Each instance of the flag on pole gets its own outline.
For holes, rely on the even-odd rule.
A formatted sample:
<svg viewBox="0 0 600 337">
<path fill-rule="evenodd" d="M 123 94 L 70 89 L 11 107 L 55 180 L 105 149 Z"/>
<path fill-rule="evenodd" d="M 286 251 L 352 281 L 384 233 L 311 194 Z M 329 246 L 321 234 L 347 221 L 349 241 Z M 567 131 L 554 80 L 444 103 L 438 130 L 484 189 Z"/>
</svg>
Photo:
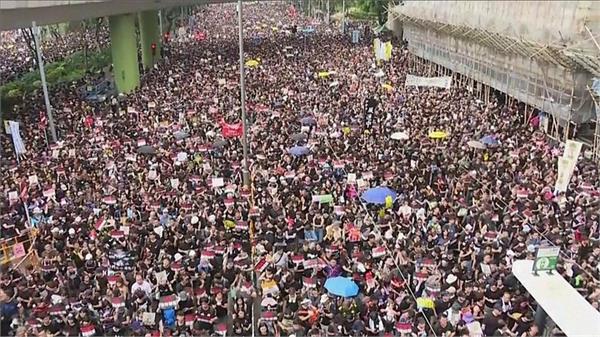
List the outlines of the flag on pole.
<svg viewBox="0 0 600 337">
<path fill-rule="evenodd" d="M 11 134 L 15 150 L 15 151 L 17 155 L 26 153 L 25 147 L 19 131 L 19 122 L 9 121 L 10 131 L 11 129 Z"/>
</svg>

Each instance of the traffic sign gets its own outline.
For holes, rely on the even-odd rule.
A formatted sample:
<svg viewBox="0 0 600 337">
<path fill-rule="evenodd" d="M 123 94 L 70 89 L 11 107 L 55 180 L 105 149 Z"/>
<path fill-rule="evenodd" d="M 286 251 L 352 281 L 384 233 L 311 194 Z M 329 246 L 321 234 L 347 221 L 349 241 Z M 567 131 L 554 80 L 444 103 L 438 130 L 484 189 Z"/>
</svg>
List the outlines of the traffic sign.
<svg viewBox="0 0 600 337">
<path fill-rule="evenodd" d="M 544 271 L 552 271 L 556 269 L 558 258 L 560 251 L 560 247 L 539 247 L 536 258 L 533 265 L 533 272 Z"/>
</svg>

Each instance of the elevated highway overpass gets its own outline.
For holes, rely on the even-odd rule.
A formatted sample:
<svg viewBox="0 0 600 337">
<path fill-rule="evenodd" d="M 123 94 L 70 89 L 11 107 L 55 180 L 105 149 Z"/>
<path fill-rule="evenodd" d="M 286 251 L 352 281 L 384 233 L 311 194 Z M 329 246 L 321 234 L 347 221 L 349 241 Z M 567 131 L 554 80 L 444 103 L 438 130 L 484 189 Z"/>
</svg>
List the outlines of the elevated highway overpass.
<svg viewBox="0 0 600 337">
<path fill-rule="evenodd" d="M 107 17 L 124 14 L 156 10 L 174 7 L 207 4 L 237 2 L 233 0 L 0 0 L 0 31 L 30 27 L 33 20 L 40 26 L 97 17 Z"/>
<path fill-rule="evenodd" d="M 157 62 L 161 55 L 160 50 L 163 41 L 159 27 L 159 9 L 196 5 L 238 2 L 234 0 L 0 0 L 0 31 L 31 27 L 34 20 L 38 26 L 101 17 L 108 17 L 110 33 L 113 69 L 113 74 L 116 86 L 119 92 L 132 92 L 139 84 L 140 78 L 138 62 L 138 47 L 141 51 L 141 60 L 144 68 L 149 68 Z M 139 27 L 139 44 L 137 31 Z"/>
</svg>

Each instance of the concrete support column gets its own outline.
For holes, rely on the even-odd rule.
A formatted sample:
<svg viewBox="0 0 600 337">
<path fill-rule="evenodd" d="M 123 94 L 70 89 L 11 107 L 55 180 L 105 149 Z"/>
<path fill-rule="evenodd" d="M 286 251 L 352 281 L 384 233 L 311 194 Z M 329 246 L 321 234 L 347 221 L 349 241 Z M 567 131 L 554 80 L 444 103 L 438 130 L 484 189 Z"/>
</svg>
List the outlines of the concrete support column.
<svg viewBox="0 0 600 337">
<path fill-rule="evenodd" d="M 139 13 L 139 22 L 140 38 L 142 61 L 144 68 L 150 68 L 157 62 L 160 57 L 160 47 L 161 41 L 158 11 L 154 10 L 149 11 L 144 11 Z M 156 48 L 152 48 L 153 44 Z"/>
<path fill-rule="evenodd" d="M 116 86 L 119 92 L 128 93 L 134 90 L 139 84 L 140 78 L 138 65 L 136 32 L 135 23 L 135 14 L 124 14 L 109 17 L 109 21 L 113 70 L 114 77 Z"/>
</svg>

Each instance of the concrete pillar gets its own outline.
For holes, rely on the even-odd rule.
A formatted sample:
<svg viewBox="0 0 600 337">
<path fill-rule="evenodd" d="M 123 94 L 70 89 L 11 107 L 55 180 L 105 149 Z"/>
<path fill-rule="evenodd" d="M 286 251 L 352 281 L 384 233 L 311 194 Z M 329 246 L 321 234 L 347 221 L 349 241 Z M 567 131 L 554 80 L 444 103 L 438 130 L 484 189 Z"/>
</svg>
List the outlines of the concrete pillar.
<svg viewBox="0 0 600 337">
<path fill-rule="evenodd" d="M 154 10 L 149 11 L 144 11 L 139 13 L 139 22 L 140 38 L 142 61 L 144 68 L 150 68 L 157 62 L 160 56 L 160 41 L 161 43 L 159 20 L 158 15 L 158 11 Z M 151 49 L 154 44 L 155 50 Z"/>
<path fill-rule="evenodd" d="M 135 14 L 124 14 L 109 17 L 109 21 L 111 44 L 113 71 L 116 86 L 119 92 L 128 93 L 134 90 L 139 84 L 140 79 L 137 54 L 137 43 L 135 21 Z"/>
</svg>

